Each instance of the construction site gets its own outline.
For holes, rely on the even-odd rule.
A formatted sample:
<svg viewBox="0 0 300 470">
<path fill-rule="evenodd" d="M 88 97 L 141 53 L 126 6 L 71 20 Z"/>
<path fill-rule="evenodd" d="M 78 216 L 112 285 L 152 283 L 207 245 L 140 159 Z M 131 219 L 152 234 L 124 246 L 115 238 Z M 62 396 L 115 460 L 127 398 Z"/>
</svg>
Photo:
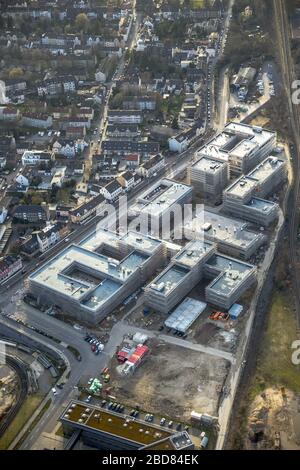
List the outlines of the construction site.
<svg viewBox="0 0 300 470">
<path fill-rule="evenodd" d="M 248 307 L 250 297 L 245 296 L 243 303 L 244 307 L 242 312 L 236 320 L 232 318 L 224 311 L 220 311 L 218 319 L 215 314 L 219 311 L 204 303 L 204 307 L 198 316 L 195 314 L 190 323 L 183 322 L 182 326 L 171 321 L 173 316 L 180 310 L 180 305 L 170 316 L 154 310 L 145 308 L 141 305 L 133 309 L 129 316 L 126 317 L 126 323 L 132 326 L 154 332 L 176 337 L 178 334 L 187 341 L 193 344 L 200 344 L 204 346 L 208 346 L 229 352 L 236 352 L 248 318 Z M 195 301 L 195 305 L 203 303 L 198 299 L 203 299 L 201 291 L 197 286 L 191 293 L 192 301 Z M 181 304 L 185 312 L 187 311 L 185 301 Z M 196 310 L 193 302 L 191 306 Z M 180 328 L 184 328 L 180 335 Z M 186 320 L 186 313 L 184 316 Z"/>
<path fill-rule="evenodd" d="M 220 396 L 229 368 L 229 362 L 224 359 L 182 347 L 177 345 L 170 344 L 152 337 L 147 343 L 149 351 L 142 364 L 135 370 L 133 374 L 127 375 L 120 373 L 117 359 L 113 358 L 110 365 L 112 394 L 117 397 L 120 402 L 132 407 L 139 406 L 140 409 L 160 416 L 185 422 L 190 421 L 192 411 L 203 413 L 213 416 L 217 415 Z"/>
</svg>

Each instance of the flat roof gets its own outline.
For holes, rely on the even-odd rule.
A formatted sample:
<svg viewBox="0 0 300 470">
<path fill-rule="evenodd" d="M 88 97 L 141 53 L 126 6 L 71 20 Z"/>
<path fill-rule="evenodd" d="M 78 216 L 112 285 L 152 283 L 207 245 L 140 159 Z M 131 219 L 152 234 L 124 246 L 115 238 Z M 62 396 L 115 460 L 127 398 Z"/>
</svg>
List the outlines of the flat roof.
<svg viewBox="0 0 300 470">
<path fill-rule="evenodd" d="M 107 230 L 97 229 L 97 230 L 87 237 L 83 239 L 80 243 L 80 246 L 85 249 L 92 251 L 95 251 L 100 248 L 100 246 L 104 243 L 108 244 L 113 247 L 118 248 L 119 236 L 115 233 Z"/>
<path fill-rule="evenodd" d="M 151 236 L 140 233 L 129 231 L 128 233 L 121 237 L 121 239 L 129 245 L 137 249 L 141 249 L 146 252 L 150 254 L 152 254 L 154 250 L 156 250 L 163 243 L 161 240 L 151 237 Z"/>
<path fill-rule="evenodd" d="M 256 269 L 254 266 L 244 262 L 218 254 L 210 259 L 206 264 L 220 271 L 220 275 L 210 283 L 209 288 L 223 295 L 229 296 L 233 292 L 234 292 L 241 283 Z"/>
<path fill-rule="evenodd" d="M 246 156 L 250 153 L 262 147 L 277 134 L 275 132 L 262 128 L 240 123 L 230 122 L 225 128 L 223 132 L 215 137 L 199 151 L 199 154 L 203 154 L 224 161 L 228 161 L 230 153 L 241 158 Z"/>
<path fill-rule="evenodd" d="M 153 214 L 154 216 L 158 216 L 166 211 L 174 204 L 183 198 L 184 196 L 189 194 L 192 190 L 192 186 L 181 183 L 171 180 L 163 179 L 154 187 L 147 191 L 139 198 L 139 203 L 143 205 L 140 209 L 141 212 L 145 212 L 149 214 Z"/>
<path fill-rule="evenodd" d="M 148 286 L 159 293 L 160 291 L 163 295 L 167 295 L 178 286 L 189 272 L 189 269 L 174 265 L 169 265 L 155 280 Z"/>
<path fill-rule="evenodd" d="M 103 243 L 113 247 L 118 250 L 119 248 L 120 241 L 122 241 L 130 246 L 134 249 L 141 250 L 149 254 L 152 254 L 154 250 L 158 248 L 163 242 L 161 240 L 142 233 L 133 231 L 129 231 L 123 235 L 119 235 L 109 230 L 98 229 L 79 243 L 81 247 L 92 251 L 95 251 L 99 249 Z"/>
<path fill-rule="evenodd" d="M 170 436 L 152 444 L 143 447 L 142 450 L 179 450 L 184 449 L 192 444 L 193 444 L 188 433 L 185 431 L 183 431 Z"/>
<path fill-rule="evenodd" d="M 194 240 L 184 247 L 174 258 L 175 262 L 178 262 L 189 268 L 191 268 L 198 264 L 202 257 L 203 259 L 207 254 L 214 251 L 214 246 L 212 243 L 202 240 Z"/>
<path fill-rule="evenodd" d="M 83 305 L 93 310 L 99 308 L 103 303 L 120 289 L 121 284 L 109 279 L 104 279 L 101 283 L 95 290 L 91 292 L 90 296 L 82 301 Z"/>
<path fill-rule="evenodd" d="M 182 332 L 186 332 L 199 316 L 203 313 L 207 306 L 207 304 L 191 298 L 187 297 L 174 311 L 165 321 L 165 325 L 169 328 Z"/>
<path fill-rule="evenodd" d="M 226 165 L 227 163 L 224 161 L 219 161 L 207 156 L 202 155 L 198 161 L 192 165 L 192 168 L 205 172 L 209 174 L 215 174 L 222 170 Z"/>
<path fill-rule="evenodd" d="M 257 198 L 253 198 L 244 206 L 247 206 L 262 212 L 266 214 L 270 213 L 276 208 L 279 206 L 277 204 L 271 201 L 266 200 Z"/>
<path fill-rule="evenodd" d="M 259 146 L 256 142 L 249 140 L 243 140 L 236 145 L 232 151 L 232 154 L 233 152 L 235 156 L 242 158 L 259 148 Z"/>
<path fill-rule="evenodd" d="M 246 249 L 259 242 L 264 243 L 265 237 L 263 234 L 251 231 L 247 229 L 248 223 L 218 214 L 220 213 L 205 210 L 185 226 L 185 229 L 193 232 L 195 238 L 202 237 L 215 241 L 216 243 L 220 242 L 227 243 L 233 246 Z"/>
<path fill-rule="evenodd" d="M 119 414 L 103 408 L 72 400 L 60 418 L 64 422 L 74 424 L 78 427 L 106 433 L 142 445 L 148 445 L 169 437 L 173 435 L 174 431 L 149 423 L 145 423 L 144 421 L 124 415 Z"/>
<path fill-rule="evenodd" d="M 248 176 L 255 179 L 260 182 L 259 183 L 263 185 L 265 182 L 267 180 L 282 167 L 287 163 L 283 160 L 273 156 L 269 156 L 252 171 L 250 172 Z"/>
<path fill-rule="evenodd" d="M 93 310 L 99 307 L 122 287 L 125 281 L 145 262 L 149 259 L 150 255 L 134 250 L 130 254 L 120 261 L 108 257 L 88 250 L 80 246 L 71 245 L 32 274 L 31 273 L 30 279 L 47 289 L 51 289 L 80 302 L 86 307 Z M 78 275 L 74 275 L 74 271 L 78 271 Z"/>
<path fill-rule="evenodd" d="M 257 180 L 254 179 L 247 176 L 242 176 L 230 186 L 225 190 L 226 193 L 242 199 L 256 189 L 258 184 Z"/>
</svg>

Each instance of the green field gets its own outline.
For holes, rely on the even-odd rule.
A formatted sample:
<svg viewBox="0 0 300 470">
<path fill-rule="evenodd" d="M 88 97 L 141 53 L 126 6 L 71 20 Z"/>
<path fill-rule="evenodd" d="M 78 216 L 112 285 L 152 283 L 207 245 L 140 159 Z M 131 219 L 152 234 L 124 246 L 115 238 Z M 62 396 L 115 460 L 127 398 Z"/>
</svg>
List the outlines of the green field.
<svg viewBox="0 0 300 470">
<path fill-rule="evenodd" d="M 253 397 L 268 387 L 274 386 L 285 387 L 295 392 L 300 392 L 300 367 L 292 364 L 291 358 L 293 351 L 291 347 L 292 343 L 297 339 L 296 334 L 296 321 L 292 307 L 292 302 L 288 295 L 278 291 L 275 291 L 272 302 L 266 329 L 262 339 L 255 378 L 251 391 L 251 397 Z"/>
</svg>

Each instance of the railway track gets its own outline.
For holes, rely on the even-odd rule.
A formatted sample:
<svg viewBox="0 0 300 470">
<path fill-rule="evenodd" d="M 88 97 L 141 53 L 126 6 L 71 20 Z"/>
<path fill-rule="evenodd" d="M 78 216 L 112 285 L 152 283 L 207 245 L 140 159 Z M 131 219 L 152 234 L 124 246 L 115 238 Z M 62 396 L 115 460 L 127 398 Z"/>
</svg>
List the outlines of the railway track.
<svg viewBox="0 0 300 470">
<path fill-rule="evenodd" d="M 10 368 L 14 370 L 18 378 L 19 385 L 16 403 L 11 408 L 5 416 L 0 422 L 0 438 L 4 434 L 10 425 L 20 409 L 27 395 L 28 391 L 28 379 L 25 367 L 22 362 L 12 356 L 6 355 L 6 363 Z"/>
<path fill-rule="evenodd" d="M 294 288 L 295 302 L 297 317 L 297 332 L 300 337 L 300 276 L 297 264 L 297 240 L 299 221 L 300 185 L 300 112 L 299 107 L 292 103 L 292 83 L 296 78 L 294 66 L 290 45 L 290 28 L 289 21 L 284 0 L 273 0 L 275 21 L 278 37 L 277 42 L 279 46 L 279 52 L 282 69 L 282 73 L 284 80 L 284 85 L 290 113 L 292 130 L 296 147 L 293 162 L 294 177 L 293 188 L 288 206 L 288 210 L 287 214 L 289 222 L 289 261 L 292 280 Z"/>
</svg>

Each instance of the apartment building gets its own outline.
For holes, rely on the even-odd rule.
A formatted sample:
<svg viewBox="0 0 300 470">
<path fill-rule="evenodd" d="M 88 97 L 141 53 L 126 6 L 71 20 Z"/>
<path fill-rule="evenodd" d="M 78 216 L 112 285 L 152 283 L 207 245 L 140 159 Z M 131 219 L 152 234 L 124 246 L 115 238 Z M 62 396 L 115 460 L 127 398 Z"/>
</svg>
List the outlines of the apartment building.
<svg viewBox="0 0 300 470">
<path fill-rule="evenodd" d="M 22 158 L 22 165 L 25 166 L 33 166 L 42 164 L 46 164 L 50 163 L 50 161 L 54 160 L 54 156 L 55 157 L 53 152 L 34 150 L 27 150 L 23 153 Z"/>
</svg>

